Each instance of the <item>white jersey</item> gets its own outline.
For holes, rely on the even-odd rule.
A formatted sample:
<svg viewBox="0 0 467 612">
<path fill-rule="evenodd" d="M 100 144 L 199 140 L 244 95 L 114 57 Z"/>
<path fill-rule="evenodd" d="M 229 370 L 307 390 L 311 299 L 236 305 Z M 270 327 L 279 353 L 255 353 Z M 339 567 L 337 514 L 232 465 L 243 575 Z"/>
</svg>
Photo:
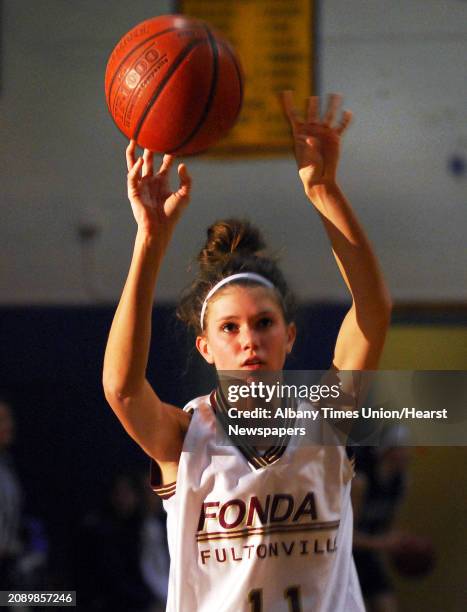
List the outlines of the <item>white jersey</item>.
<svg viewBox="0 0 467 612">
<path fill-rule="evenodd" d="M 180 459 L 177 482 L 166 485 L 153 481 L 153 489 L 164 498 L 171 563 L 167 612 L 365 612 L 352 554 L 353 518 L 350 497 L 350 489 L 353 469 L 343 446 L 316 446 L 300 444 L 298 436 L 291 439 L 284 450 L 273 449 L 264 455 L 232 446 L 216 445 L 216 397 L 212 394 L 192 401 L 184 409 L 193 412 Z"/>
</svg>

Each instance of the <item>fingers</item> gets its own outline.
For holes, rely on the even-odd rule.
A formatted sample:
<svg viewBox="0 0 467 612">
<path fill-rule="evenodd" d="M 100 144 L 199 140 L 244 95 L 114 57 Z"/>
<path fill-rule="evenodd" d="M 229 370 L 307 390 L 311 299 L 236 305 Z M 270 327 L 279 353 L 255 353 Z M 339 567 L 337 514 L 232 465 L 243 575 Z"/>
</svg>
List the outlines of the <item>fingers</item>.
<svg viewBox="0 0 467 612">
<path fill-rule="evenodd" d="M 344 112 L 343 110 L 342 118 L 340 123 L 336 130 L 339 135 L 343 134 L 346 129 L 347 129 L 351 122 L 352 121 L 353 115 L 351 111 L 345 110 Z"/>
<path fill-rule="evenodd" d="M 142 177 L 152 175 L 153 171 L 153 161 L 154 153 L 147 149 L 144 149 L 143 158 L 142 173 Z M 126 160 L 128 172 L 130 172 L 134 166 L 136 162 L 136 151 L 137 145 L 136 141 L 132 139 L 126 149 Z"/>
<path fill-rule="evenodd" d="M 279 97 L 284 114 L 289 120 L 296 133 L 307 125 L 311 127 L 320 125 L 326 128 L 331 128 L 340 135 L 347 129 L 351 122 L 352 118 L 352 113 L 347 110 L 343 111 L 341 119 L 339 123 L 337 123 L 342 103 L 342 96 L 337 93 L 331 93 L 328 97 L 326 111 L 322 119 L 320 118 L 319 101 L 319 96 L 310 96 L 307 101 L 306 110 L 306 121 L 304 125 L 303 118 L 294 105 L 292 90 L 281 91 Z"/>
<path fill-rule="evenodd" d="M 175 160 L 175 156 L 169 154 L 165 154 L 163 157 L 161 165 L 158 171 L 158 174 L 164 174 L 168 172 L 173 164 L 174 160 Z"/>
<path fill-rule="evenodd" d="M 136 140 L 130 140 L 130 142 L 126 149 L 126 157 L 127 169 L 129 173 L 133 167 L 135 163 Z"/>
<path fill-rule="evenodd" d="M 332 93 L 328 97 L 327 109 L 323 119 L 322 124 L 328 127 L 333 127 L 336 117 L 338 111 L 341 105 L 342 101 L 342 97 L 340 94 Z"/>
<path fill-rule="evenodd" d="M 152 176 L 153 174 L 153 165 L 154 153 L 147 149 L 144 149 L 143 158 L 142 177 L 148 176 Z"/>
<path fill-rule="evenodd" d="M 293 90 L 286 90 L 279 93 L 279 98 L 284 114 L 288 119 L 293 126 L 302 120 L 302 117 L 294 105 L 293 94 Z"/>
<path fill-rule="evenodd" d="M 137 189 L 137 184 L 140 178 L 140 172 L 143 165 L 143 158 L 139 157 L 136 159 L 136 140 L 130 140 L 130 142 L 126 149 L 126 158 L 128 173 L 127 179 L 128 191 Z"/>
<path fill-rule="evenodd" d="M 321 123 L 324 126 L 333 129 L 338 135 L 342 135 L 351 123 L 353 115 L 351 111 L 345 109 L 342 113 L 342 116 L 339 123 L 336 125 L 342 103 L 342 95 L 335 93 L 333 93 L 328 96 L 328 100 L 326 112 Z M 319 98 L 315 96 L 309 98 L 308 105 L 307 119 L 308 123 L 315 123 L 319 122 Z"/>
<path fill-rule="evenodd" d="M 191 190 L 192 180 L 184 163 L 178 165 L 178 173 L 180 184 L 178 192 L 179 195 L 184 197 L 189 195 Z"/>
<path fill-rule="evenodd" d="M 139 157 L 133 164 L 133 165 L 129 170 L 127 179 L 128 181 L 128 187 L 131 188 L 136 189 L 138 182 L 140 178 L 139 174 L 141 169 L 143 165 L 143 158 Z"/>
<path fill-rule="evenodd" d="M 343 134 L 350 124 L 353 116 L 352 112 L 348 110 L 344 110 L 339 123 L 335 125 L 342 103 L 342 95 L 334 93 L 329 95 L 327 111 L 323 120 L 323 125 L 332 128 L 339 136 Z"/>
<path fill-rule="evenodd" d="M 308 98 L 307 107 L 307 112 L 306 114 L 308 123 L 315 123 L 319 121 L 319 96 L 312 96 Z"/>
</svg>

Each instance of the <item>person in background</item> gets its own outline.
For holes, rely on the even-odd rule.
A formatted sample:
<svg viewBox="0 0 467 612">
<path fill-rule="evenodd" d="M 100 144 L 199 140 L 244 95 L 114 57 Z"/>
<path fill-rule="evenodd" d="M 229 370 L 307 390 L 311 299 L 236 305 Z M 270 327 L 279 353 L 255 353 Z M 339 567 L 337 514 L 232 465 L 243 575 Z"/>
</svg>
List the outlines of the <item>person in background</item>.
<svg viewBox="0 0 467 612">
<path fill-rule="evenodd" d="M 399 551 L 404 544 L 408 535 L 395 529 L 396 516 L 407 490 L 408 474 L 412 453 L 409 444 L 409 433 L 406 427 L 396 424 L 384 429 L 378 447 L 363 447 L 357 454 L 357 473 L 352 484 L 352 500 L 354 511 L 355 524 L 353 549 L 356 567 L 368 612 L 396 612 L 398 608 L 396 597 L 388 569 L 390 555 Z"/>
<path fill-rule="evenodd" d="M 7 400 L 0 399 L 0 590 L 5 590 L 15 586 L 15 573 L 16 563 L 21 550 L 20 521 L 23 495 L 21 486 L 13 464 L 9 449 L 13 443 L 15 434 L 15 428 L 12 410 Z"/>
<path fill-rule="evenodd" d="M 141 548 L 140 565 L 143 578 L 155 598 L 154 603 L 151 608 L 151 612 L 164 612 L 166 605 L 168 590 L 169 571 L 170 563 L 166 533 L 166 517 L 160 497 L 154 494 L 148 482 L 147 469 L 141 475 L 141 490 L 144 513 L 141 535 Z"/>
<path fill-rule="evenodd" d="M 76 576 L 80 602 L 89 611 L 116 612 L 151 612 L 154 599 L 142 576 L 140 565 L 141 545 L 141 533 L 144 515 L 137 475 L 129 471 L 116 473 L 111 483 L 102 508 L 87 515 L 80 528 L 76 541 Z"/>
<path fill-rule="evenodd" d="M 7 590 L 13 588 L 25 590 L 39 589 L 46 585 L 48 566 L 48 541 L 44 524 L 41 518 L 30 514 L 25 511 L 25 497 L 21 483 L 18 477 L 10 450 L 15 440 L 15 423 L 12 408 L 8 401 L 0 398 L 0 590 Z"/>
</svg>

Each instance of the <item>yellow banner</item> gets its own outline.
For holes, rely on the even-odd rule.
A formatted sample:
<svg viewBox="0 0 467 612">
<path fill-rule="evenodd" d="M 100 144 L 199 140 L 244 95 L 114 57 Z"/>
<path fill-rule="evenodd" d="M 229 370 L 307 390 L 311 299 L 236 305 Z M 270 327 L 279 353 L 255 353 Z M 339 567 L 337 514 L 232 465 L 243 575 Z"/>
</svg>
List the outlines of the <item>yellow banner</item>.
<svg viewBox="0 0 467 612">
<path fill-rule="evenodd" d="M 283 117 L 277 98 L 277 92 L 286 89 L 294 89 L 297 105 L 301 108 L 305 100 L 314 90 L 314 4 L 313 0 L 184 0 L 179 3 L 179 11 L 187 15 L 203 19 L 224 34 L 235 48 L 242 64 L 245 75 L 244 100 L 242 110 L 237 124 L 230 133 L 218 146 L 213 148 L 210 153 L 228 155 L 248 154 L 259 155 L 289 151 L 291 146 L 288 126 Z"/>
</svg>

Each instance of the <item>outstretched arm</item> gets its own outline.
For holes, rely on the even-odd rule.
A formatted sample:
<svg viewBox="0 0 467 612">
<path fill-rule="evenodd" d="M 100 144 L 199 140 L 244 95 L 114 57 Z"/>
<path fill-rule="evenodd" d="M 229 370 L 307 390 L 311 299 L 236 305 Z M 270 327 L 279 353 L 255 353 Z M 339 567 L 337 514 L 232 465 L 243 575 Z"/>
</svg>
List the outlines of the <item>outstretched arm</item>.
<svg viewBox="0 0 467 612">
<path fill-rule="evenodd" d="M 146 372 L 151 332 L 151 317 L 155 285 L 161 264 L 176 224 L 189 200 L 191 181 L 185 166 L 180 163 L 178 170 L 180 185 L 177 191 L 171 193 L 168 182 L 168 174 L 174 160 L 173 156 L 165 155 L 157 174 L 153 170 L 153 154 L 145 149 L 143 157 L 135 158 L 136 144 L 132 141 L 126 150 L 128 173 L 128 195 L 137 225 L 137 231 L 132 260 L 125 286 L 111 328 L 104 357 L 103 383 L 106 399 L 129 434 L 147 453 L 159 463 L 166 479 L 171 480 L 178 461 L 188 418 L 182 411 L 161 401 L 146 379 Z"/>
<path fill-rule="evenodd" d="M 352 305 L 345 317 L 340 329 L 335 348 L 333 364 L 338 370 L 371 370 L 377 368 L 390 320 L 391 304 L 389 293 L 373 249 L 350 204 L 337 184 L 336 175 L 339 157 L 341 137 L 353 117 L 349 111 L 344 111 L 338 123 L 338 116 L 341 104 L 341 97 L 335 93 L 329 96 L 327 109 L 322 119 L 319 115 L 319 97 L 309 97 L 305 118 L 294 108 L 292 92 L 286 91 L 281 94 L 283 110 L 290 123 L 299 173 L 307 196 L 318 212 L 328 235 L 338 267 L 352 297 Z"/>
</svg>

